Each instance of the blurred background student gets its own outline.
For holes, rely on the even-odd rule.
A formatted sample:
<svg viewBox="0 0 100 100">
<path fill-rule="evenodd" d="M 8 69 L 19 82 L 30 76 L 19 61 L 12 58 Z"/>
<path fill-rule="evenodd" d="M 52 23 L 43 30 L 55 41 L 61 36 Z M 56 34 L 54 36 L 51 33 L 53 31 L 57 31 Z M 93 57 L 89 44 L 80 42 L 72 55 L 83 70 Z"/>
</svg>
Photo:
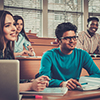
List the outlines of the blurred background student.
<svg viewBox="0 0 100 100">
<path fill-rule="evenodd" d="M 17 15 L 14 16 L 14 17 L 16 28 L 17 29 L 16 32 L 17 37 L 15 42 L 14 51 L 14 55 L 17 56 L 23 56 L 24 54 L 28 54 L 30 56 L 35 56 L 35 53 L 33 47 L 32 47 L 30 42 L 25 33 L 24 26 L 24 21 L 22 17 Z M 23 47 L 24 45 L 25 49 Z"/>
<path fill-rule="evenodd" d="M 99 24 L 99 19 L 96 17 L 89 17 L 87 20 L 87 24 L 88 22 L 87 26 L 87 30 L 79 32 L 78 34 L 78 38 L 76 48 L 79 48 L 84 50 L 91 54 L 100 54 L 100 36 L 97 32 Z"/>
<path fill-rule="evenodd" d="M 13 18 L 13 16 L 10 12 L 2 10 L 0 10 L 0 59 L 14 59 L 14 55 L 13 51 L 14 47 L 14 42 L 16 38 L 16 31 L 15 22 Z M 46 76 L 42 76 L 36 79 L 28 80 L 27 79 L 27 83 L 20 83 L 19 86 L 19 90 L 22 91 L 31 90 L 40 91 L 44 90 L 49 83 L 49 78 Z"/>
</svg>

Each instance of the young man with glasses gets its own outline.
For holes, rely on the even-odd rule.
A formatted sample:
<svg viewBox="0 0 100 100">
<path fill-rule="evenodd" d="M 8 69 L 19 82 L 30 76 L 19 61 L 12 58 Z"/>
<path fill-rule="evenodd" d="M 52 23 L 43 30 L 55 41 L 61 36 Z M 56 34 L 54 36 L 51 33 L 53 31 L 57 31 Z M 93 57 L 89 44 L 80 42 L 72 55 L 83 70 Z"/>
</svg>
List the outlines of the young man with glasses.
<svg viewBox="0 0 100 100">
<path fill-rule="evenodd" d="M 79 48 L 87 51 L 88 53 L 93 54 L 100 54 L 100 35 L 97 33 L 96 33 L 98 29 L 99 24 L 98 26 L 99 19 L 96 17 L 89 17 L 87 20 L 87 24 L 88 22 L 87 26 L 87 30 L 85 31 L 79 32 L 78 34 L 78 38 L 79 36 L 77 43 L 76 48 Z"/>
<path fill-rule="evenodd" d="M 98 68 L 95 64 L 90 56 L 86 51 L 79 49 L 75 48 L 77 42 L 77 38 L 79 38 L 76 36 L 77 28 L 76 26 L 69 22 L 65 23 L 62 23 L 58 25 L 55 31 L 56 36 L 59 44 L 59 48 L 55 48 L 46 52 L 42 57 L 41 62 L 41 64 L 39 72 L 40 76 L 43 75 L 45 75 L 52 79 L 49 82 L 49 86 L 55 86 L 68 87 L 68 89 L 75 89 L 77 85 L 81 87 L 81 85 L 78 81 L 79 78 L 83 67 L 84 68 L 88 71 L 88 72 L 90 76 L 96 77 L 100 77 L 100 72 Z"/>
</svg>

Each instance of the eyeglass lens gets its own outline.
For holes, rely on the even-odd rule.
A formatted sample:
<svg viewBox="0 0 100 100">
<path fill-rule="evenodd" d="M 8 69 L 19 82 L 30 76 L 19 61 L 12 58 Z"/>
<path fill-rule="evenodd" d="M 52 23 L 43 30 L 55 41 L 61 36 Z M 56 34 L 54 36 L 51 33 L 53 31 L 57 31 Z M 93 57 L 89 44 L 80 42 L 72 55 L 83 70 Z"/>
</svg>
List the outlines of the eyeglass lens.
<svg viewBox="0 0 100 100">
<path fill-rule="evenodd" d="M 74 36 L 72 37 L 63 37 L 63 39 L 65 39 L 69 41 L 72 39 L 75 41 L 77 40 L 78 36 Z"/>
</svg>

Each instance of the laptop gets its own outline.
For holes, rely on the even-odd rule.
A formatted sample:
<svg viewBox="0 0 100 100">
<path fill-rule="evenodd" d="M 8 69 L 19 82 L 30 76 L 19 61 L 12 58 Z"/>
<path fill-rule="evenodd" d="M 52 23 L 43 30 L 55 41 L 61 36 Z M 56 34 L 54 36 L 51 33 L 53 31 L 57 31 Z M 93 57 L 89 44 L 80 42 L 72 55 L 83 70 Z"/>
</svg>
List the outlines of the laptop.
<svg viewBox="0 0 100 100">
<path fill-rule="evenodd" d="M 19 100 L 19 61 L 17 60 L 0 60 L 0 100 Z"/>
</svg>

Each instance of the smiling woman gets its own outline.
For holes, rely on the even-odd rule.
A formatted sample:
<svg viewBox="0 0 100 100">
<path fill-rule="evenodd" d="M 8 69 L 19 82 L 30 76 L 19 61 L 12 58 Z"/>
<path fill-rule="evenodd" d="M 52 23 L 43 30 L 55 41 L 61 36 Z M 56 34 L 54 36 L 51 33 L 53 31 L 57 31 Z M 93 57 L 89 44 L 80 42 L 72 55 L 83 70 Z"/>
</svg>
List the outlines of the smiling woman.
<svg viewBox="0 0 100 100">
<path fill-rule="evenodd" d="M 16 39 L 16 30 L 15 23 L 13 17 L 13 16 L 10 12 L 2 10 L 0 10 L 0 59 L 14 59 L 13 49 L 14 47 L 14 42 Z M 30 82 L 26 83 L 21 83 L 19 84 L 20 86 L 19 90 L 21 91 L 30 90 L 40 91 L 44 90 L 49 83 L 48 81 L 51 80 L 46 76 L 42 76 L 36 79 L 30 80 L 26 80 Z M 43 79 L 45 78 L 45 79 L 44 81 L 40 81 L 43 80 Z"/>
<path fill-rule="evenodd" d="M 12 16 L 7 14 L 5 20 L 4 28 L 3 28 L 5 35 L 4 34 L 5 38 L 5 41 L 15 41 L 16 37 L 16 30 L 15 32 L 16 28 L 14 25 L 14 20 Z"/>
<path fill-rule="evenodd" d="M 13 16 L 10 12 L 1 10 L 0 13 L 0 59 L 7 59 L 5 58 L 9 59 L 14 58 L 13 51 L 14 46 L 14 42 L 16 38 L 16 30 L 15 23 L 13 17 Z"/>
<path fill-rule="evenodd" d="M 14 55 L 17 56 L 23 56 L 24 54 L 28 54 L 30 56 L 35 56 L 35 53 L 33 47 L 32 47 L 30 42 L 26 35 L 24 28 L 24 21 L 22 17 L 17 15 L 15 15 L 14 18 L 16 25 L 16 30 L 17 28 L 16 33 L 17 37 L 15 42 Z M 26 50 L 23 49 L 24 46 Z"/>
</svg>

